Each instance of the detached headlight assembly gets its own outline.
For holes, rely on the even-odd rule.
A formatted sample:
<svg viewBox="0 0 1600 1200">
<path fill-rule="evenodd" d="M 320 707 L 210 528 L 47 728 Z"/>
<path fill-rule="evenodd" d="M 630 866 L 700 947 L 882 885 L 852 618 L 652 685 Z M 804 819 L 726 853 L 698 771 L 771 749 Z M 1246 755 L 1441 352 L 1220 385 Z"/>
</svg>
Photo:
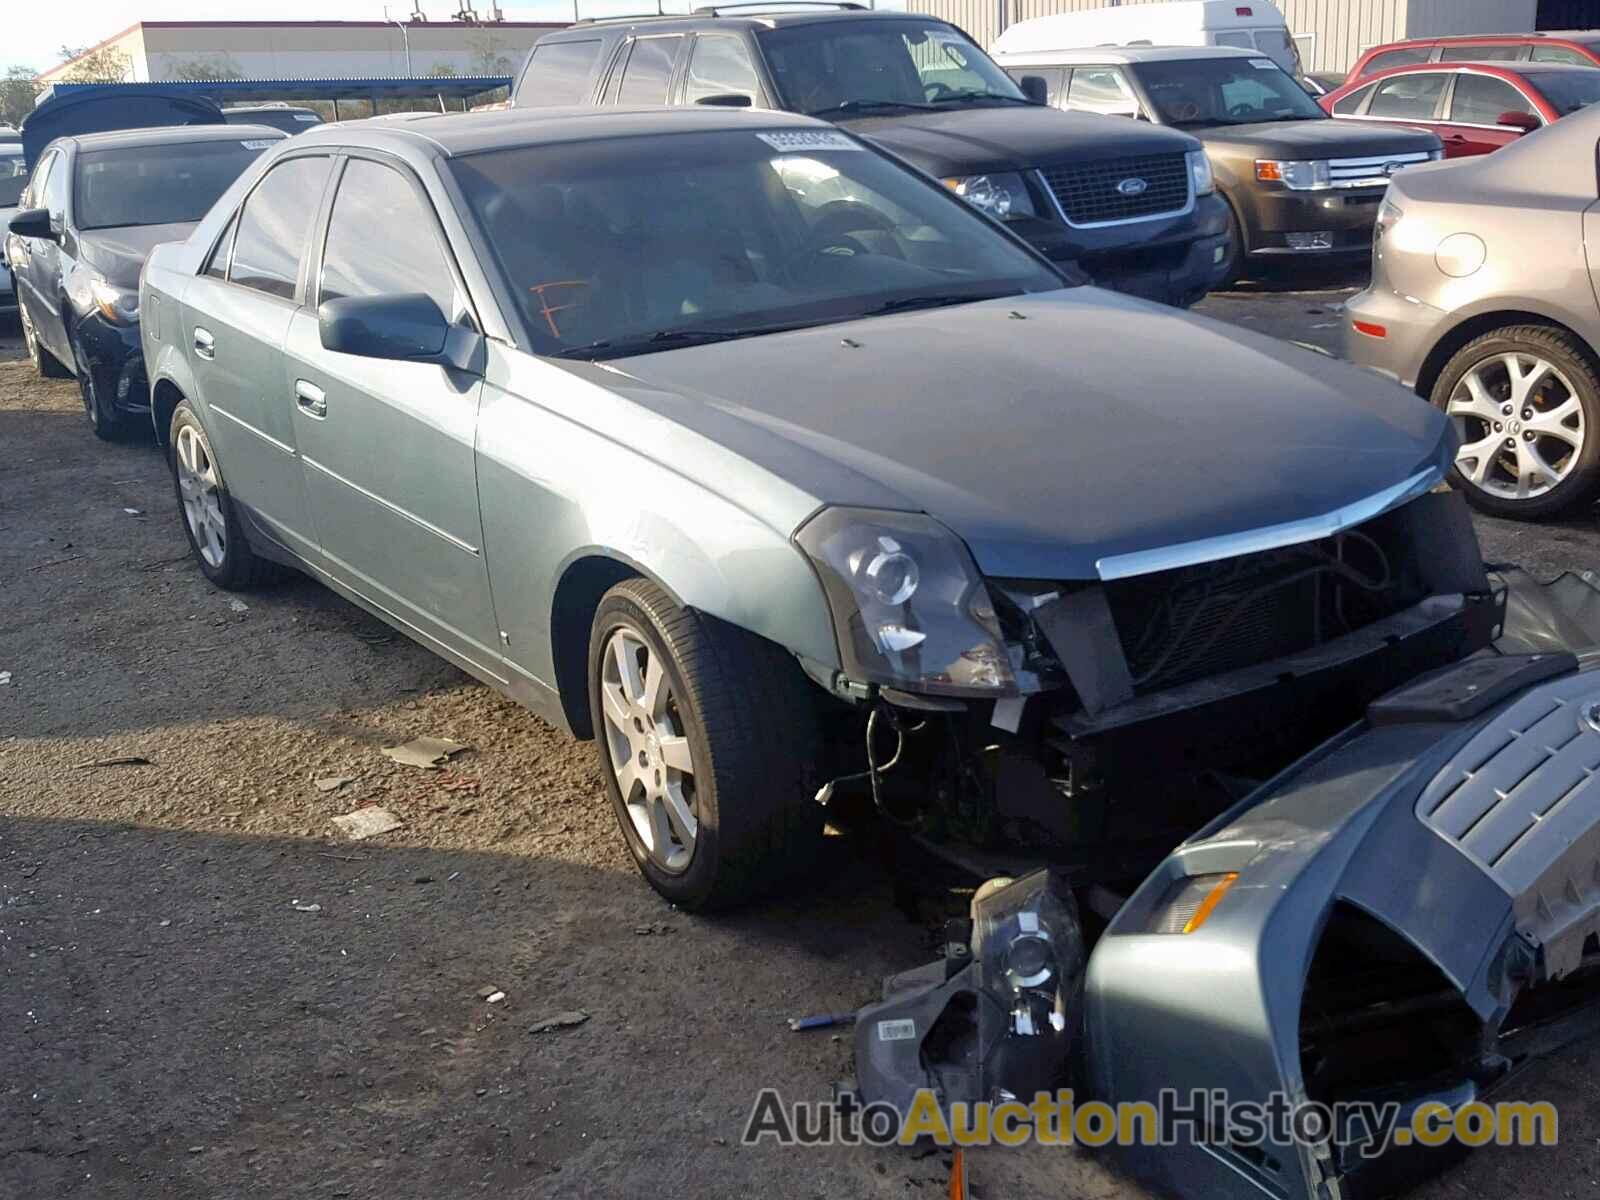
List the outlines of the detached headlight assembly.
<svg viewBox="0 0 1600 1200">
<path fill-rule="evenodd" d="M 1215 178 L 1207 153 L 1203 149 L 1186 152 L 1194 195 L 1198 197 L 1213 194 L 1215 190 Z"/>
<path fill-rule="evenodd" d="M 137 321 L 139 314 L 139 292 L 116 287 L 101 279 L 93 279 L 90 284 L 90 292 L 96 308 L 105 319 L 115 324 L 131 324 Z"/>
<path fill-rule="evenodd" d="M 1257 160 L 1255 164 L 1257 181 L 1281 183 L 1290 190 L 1300 191 L 1323 190 L 1332 187 L 1330 163 L 1326 160 L 1306 161 Z"/>
<path fill-rule="evenodd" d="M 944 184 L 963 199 L 988 215 L 1000 220 L 1022 216 L 1037 216 L 1036 210 L 1022 174 L 1013 172 L 948 178 L 943 180 Z"/>
<path fill-rule="evenodd" d="M 845 673 L 853 679 L 915 691 L 956 696 L 994 696 L 1014 694 L 1016 685 L 988 591 L 963 543 L 945 527 L 923 514 L 830 507 L 813 518 L 794 537 L 817 570 L 829 603 Z"/>
</svg>

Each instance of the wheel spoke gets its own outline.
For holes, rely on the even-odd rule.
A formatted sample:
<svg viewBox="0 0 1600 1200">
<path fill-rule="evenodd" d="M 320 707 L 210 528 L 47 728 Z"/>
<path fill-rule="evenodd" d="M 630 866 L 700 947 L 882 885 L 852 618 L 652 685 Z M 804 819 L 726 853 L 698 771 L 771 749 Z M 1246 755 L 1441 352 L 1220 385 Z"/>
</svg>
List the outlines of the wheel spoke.
<svg viewBox="0 0 1600 1200">
<path fill-rule="evenodd" d="M 641 707 L 651 721 L 659 720 L 664 714 L 666 700 L 669 693 L 665 686 L 666 674 L 659 657 L 652 652 L 647 658 L 640 699 Z"/>
<path fill-rule="evenodd" d="M 622 693 L 620 685 L 602 679 L 601 694 L 603 708 L 608 721 L 631 742 L 633 731 L 629 706 Z"/>
<path fill-rule="evenodd" d="M 1503 443 L 1502 435 L 1492 434 L 1480 441 L 1462 446 L 1457 455 L 1457 467 L 1474 485 L 1483 484 L 1498 452 Z"/>
<path fill-rule="evenodd" d="M 1534 443 L 1519 442 L 1517 452 L 1518 486 L 1518 497 L 1525 497 L 1535 490 L 1544 490 L 1560 482 L 1561 474 L 1542 455 Z"/>
<path fill-rule="evenodd" d="M 1546 436 L 1554 437 L 1575 446 L 1582 446 L 1584 435 L 1581 403 L 1574 395 L 1553 409 L 1536 413 L 1533 418 L 1524 423 L 1524 428 Z M 1576 426 L 1567 423 L 1576 420 Z"/>
<path fill-rule="evenodd" d="M 663 737 L 659 743 L 661 757 L 667 766 L 683 774 L 692 775 L 694 771 L 693 761 L 687 737 L 679 736 Z"/>
<path fill-rule="evenodd" d="M 1500 415 L 1500 406 L 1495 400 L 1482 378 L 1480 367 L 1467 374 L 1462 381 L 1470 396 L 1470 400 L 1453 397 L 1447 407 L 1448 414 L 1455 416 L 1470 416 L 1492 422 Z"/>
<path fill-rule="evenodd" d="M 619 790 L 625 802 L 631 800 L 635 785 L 640 782 L 640 772 L 636 760 L 631 756 L 616 765 L 616 774 Z"/>
<path fill-rule="evenodd" d="M 686 848 L 692 846 L 697 834 L 697 821 L 687 802 L 677 788 L 664 788 L 662 803 L 666 818 L 678 840 Z"/>
<path fill-rule="evenodd" d="M 665 795 L 658 790 L 649 794 L 646 800 L 652 837 L 652 847 L 663 860 L 667 860 L 671 850 L 673 824 Z"/>
<path fill-rule="evenodd" d="M 640 677 L 637 662 L 638 643 L 624 633 L 619 633 L 612 639 L 612 652 L 622 692 L 631 707 L 637 706 L 643 691 L 643 683 Z"/>
</svg>

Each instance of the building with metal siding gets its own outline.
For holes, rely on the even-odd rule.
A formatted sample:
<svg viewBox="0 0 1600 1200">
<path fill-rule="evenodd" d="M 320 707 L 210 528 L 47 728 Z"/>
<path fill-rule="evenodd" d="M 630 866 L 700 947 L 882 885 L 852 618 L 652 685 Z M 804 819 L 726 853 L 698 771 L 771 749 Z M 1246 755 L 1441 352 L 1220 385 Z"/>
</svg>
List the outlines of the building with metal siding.
<svg viewBox="0 0 1600 1200">
<path fill-rule="evenodd" d="M 1293 34 L 1297 35 L 1307 71 L 1346 71 L 1367 47 L 1410 37 L 1532 30 L 1540 13 L 1540 0 L 1276 0 Z M 1033 17 L 1108 7 L 1107 0 L 907 0 L 907 8 L 939 16 L 962 27 L 985 47 L 991 44 L 1004 26 Z M 1160 2 L 1156 0 L 1121 0 L 1126 4 Z"/>
</svg>

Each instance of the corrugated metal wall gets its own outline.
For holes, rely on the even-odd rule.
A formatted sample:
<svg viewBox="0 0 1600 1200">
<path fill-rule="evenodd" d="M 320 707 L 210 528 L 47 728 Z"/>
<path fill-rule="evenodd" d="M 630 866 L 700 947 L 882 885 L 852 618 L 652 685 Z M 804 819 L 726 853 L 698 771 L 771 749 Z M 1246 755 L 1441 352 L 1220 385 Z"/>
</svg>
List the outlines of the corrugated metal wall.
<svg viewBox="0 0 1600 1200">
<path fill-rule="evenodd" d="M 1415 36 L 1534 28 L 1537 0 L 1275 0 L 1285 14 L 1291 33 L 1315 35 L 1310 46 L 1302 39 L 1301 46 L 1308 70 L 1337 71 L 1350 68 L 1363 50 L 1375 44 Z M 1000 0 L 906 0 L 907 8 L 936 15 L 961 26 L 986 47 L 999 35 Z M 1106 7 L 1106 0 L 1005 0 L 1008 23 L 1050 14 Z M 1147 3 L 1159 0 L 1123 0 L 1127 3 Z"/>
</svg>

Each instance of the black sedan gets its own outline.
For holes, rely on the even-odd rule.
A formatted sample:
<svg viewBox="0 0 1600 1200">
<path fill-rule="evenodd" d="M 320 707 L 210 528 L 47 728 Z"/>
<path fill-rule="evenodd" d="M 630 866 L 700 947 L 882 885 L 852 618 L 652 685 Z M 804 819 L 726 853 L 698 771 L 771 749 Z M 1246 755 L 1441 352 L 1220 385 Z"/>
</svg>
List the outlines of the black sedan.
<svg viewBox="0 0 1600 1200">
<path fill-rule="evenodd" d="M 89 422 L 98 436 L 111 441 L 148 427 L 148 391 L 140 345 L 138 287 L 142 265 L 155 244 L 184 239 L 217 199 L 260 153 L 286 135 L 269 127 L 212 126 L 138 129 L 58 138 L 41 155 L 11 223 L 5 254 L 14 274 L 25 338 L 34 366 L 43 377 L 77 377 Z"/>
</svg>

